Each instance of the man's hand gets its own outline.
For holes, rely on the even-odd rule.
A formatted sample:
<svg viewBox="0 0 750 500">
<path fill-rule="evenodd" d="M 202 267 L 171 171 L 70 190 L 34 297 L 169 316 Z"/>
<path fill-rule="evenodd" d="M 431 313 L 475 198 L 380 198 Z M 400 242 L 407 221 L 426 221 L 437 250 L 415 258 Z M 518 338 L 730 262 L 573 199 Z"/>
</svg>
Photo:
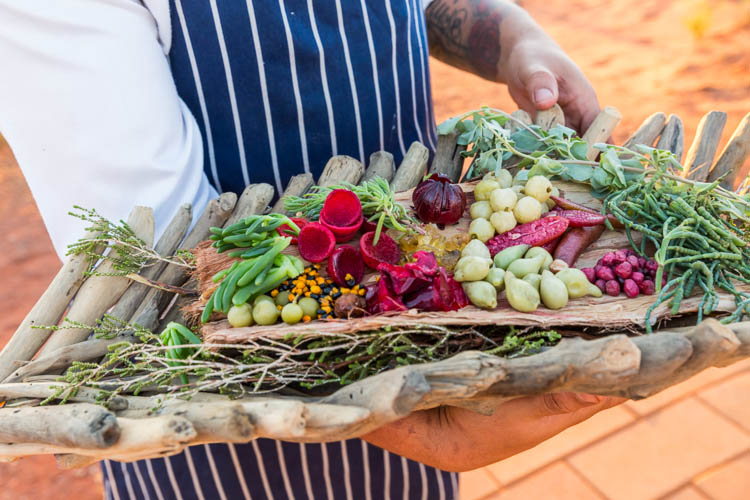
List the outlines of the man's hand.
<svg viewBox="0 0 750 500">
<path fill-rule="evenodd" d="M 558 102 L 565 113 L 567 124 L 583 134 L 599 111 L 599 105 L 593 88 L 576 64 L 544 32 L 525 11 L 511 2 L 500 0 L 433 0 L 426 12 L 430 49 L 432 55 L 450 64 L 488 79 L 508 84 L 511 95 L 518 105 L 533 115 L 535 111 L 549 108 Z"/>
<path fill-rule="evenodd" d="M 539 396 L 518 398 L 499 404 L 492 416 L 484 416 L 468 410 L 452 407 L 443 407 L 415 413 L 401 420 L 385 426 L 363 437 L 368 442 L 392 452 L 443 470 L 461 472 L 471 470 L 494 463 L 533 447 L 571 426 L 587 419 L 600 411 L 622 403 L 624 399 L 603 397 L 576 393 L 552 393 Z"/>
</svg>

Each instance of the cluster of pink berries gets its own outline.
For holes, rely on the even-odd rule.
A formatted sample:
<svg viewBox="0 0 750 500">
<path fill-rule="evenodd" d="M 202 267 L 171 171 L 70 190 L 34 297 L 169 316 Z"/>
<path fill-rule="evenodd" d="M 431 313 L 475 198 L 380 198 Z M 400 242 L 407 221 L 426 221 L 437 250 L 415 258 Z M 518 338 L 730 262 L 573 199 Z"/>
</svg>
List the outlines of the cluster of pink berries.
<svg viewBox="0 0 750 500">
<path fill-rule="evenodd" d="M 582 270 L 592 284 L 593 283 L 605 293 L 611 296 L 618 296 L 622 291 L 630 298 L 636 298 L 639 294 L 652 295 L 655 290 L 655 278 L 658 265 L 655 261 L 638 256 L 634 251 L 621 249 L 604 255 L 593 268 L 583 268 Z"/>
</svg>

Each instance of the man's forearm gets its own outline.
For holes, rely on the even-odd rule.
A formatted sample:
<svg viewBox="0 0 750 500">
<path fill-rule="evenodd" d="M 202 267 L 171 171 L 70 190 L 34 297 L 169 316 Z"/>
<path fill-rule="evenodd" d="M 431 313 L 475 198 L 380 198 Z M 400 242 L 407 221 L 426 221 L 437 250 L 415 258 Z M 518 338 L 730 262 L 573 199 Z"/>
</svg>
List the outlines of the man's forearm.
<svg viewBox="0 0 750 500">
<path fill-rule="evenodd" d="M 513 2 L 504 0 L 434 0 L 426 10 L 430 54 L 449 64 L 494 81 L 508 82 L 503 70 L 510 51 L 521 38 L 547 37 L 528 14 Z"/>
</svg>

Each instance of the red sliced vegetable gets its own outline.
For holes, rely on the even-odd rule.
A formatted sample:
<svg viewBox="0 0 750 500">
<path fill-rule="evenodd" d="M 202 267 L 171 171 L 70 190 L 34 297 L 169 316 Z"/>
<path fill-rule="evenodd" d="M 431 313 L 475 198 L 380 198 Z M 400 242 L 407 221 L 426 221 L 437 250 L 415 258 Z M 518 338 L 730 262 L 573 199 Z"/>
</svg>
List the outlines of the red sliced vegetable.
<svg viewBox="0 0 750 500">
<path fill-rule="evenodd" d="M 412 271 L 416 274 L 420 273 L 424 276 L 431 277 L 435 275 L 438 271 L 439 267 L 434 253 L 425 251 L 418 251 L 413 254 L 415 261 L 407 263 L 403 266 Z"/>
<path fill-rule="evenodd" d="M 584 211 L 592 213 L 599 214 L 600 213 L 590 208 L 572 201 L 559 197 L 553 196 L 549 196 L 556 204 L 556 205 L 565 210 L 577 210 Z M 612 225 L 616 228 L 622 229 L 625 227 L 613 214 L 608 214 L 607 217 Z"/>
<path fill-rule="evenodd" d="M 288 224 L 283 224 L 276 229 L 276 230 L 280 236 L 287 236 L 291 237 L 291 244 L 298 244 L 298 238 L 292 231 Z M 301 229 L 309 223 L 307 219 L 295 217 L 289 218 Z"/>
<path fill-rule="evenodd" d="M 367 306 L 370 313 L 375 314 L 393 311 L 406 311 L 407 307 L 402 303 L 400 297 L 392 291 L 385 280 L 382 277 L 376 284 L 368 286 L 366 296 Z"/>
<path fill-rule="evenodd" d="M 397 243 L 390 237 L 385 232 L 381 232 L 377 245 L 373 246 L 372 244 L 375 235 L 375 231 L 364 233 L 360 240 L 360 251 L 365 264 L 372 269 L 377 269 L 378 265 L 383 262 L 393 264 L 397 264 L 401 256 L 401 252 Z"/>
<path fill-rule="evenodd" d="M 337 227 L 348 227 L 356 224 L 362 214 L 361 202 L 355 193 L 347 189 L 335 189 L 330 192 L 326 198 L 320 213 L 320 218 L 325 220 L 330 224 Z"/>
<path fill-rule="evenodd" d="M 580 210 L 560 210 L 556 211 L 551 211 L 544 215 L 547 217 L 552 216 L 559 216 L 568 219 L 570 227 L 589 227 L 603 224 L 606 219 L 603 215 L 591 212 Z"/>
<path fill-rule="evenodd" d="M 554 216 L 549 216 L 538 220 L 520 225 L 511 230 L 496 236 L 487 241 L 487 245 L 492 256 L 504 249 L 513 246 L 521 244 L 526 244 L 532 246 L 541 246 L 560 236 L 565 232 L 569 225 L 569 221 L 565 218 Z"/>
<path fill-rule="evenodd" d="M 334 249 L 335 245 L 335 236 L 328 228 L 319 223 L 311 222 L 301 229 L 298 239 L 298 247 L 301 257 L 307 261 L 315 263 L 323 261 L 330 256 Z"/>
<path fill-rule="evenodd" d="M 597 225 L 599 226 L 573 228 L 562 237 L 554 252 L 553 257 L 564 261 L 570 266 L 573 266 L 583 251 L 596 241 L 603 233 L 605 229 L 605 225 Z"/>
<path fill-rule="evenodd" d="M 363 234 L 370 232 L 376 231 L 377 228 L 377 224 L 369 221 L 368 220 L 364 220 L 360 229 Z"/>
<path fill-rule="evenodd" d="M 328 261 L 327 271 L 330 277 L 339 285 L 343 287 L 352 287 L 361 281 L 364 274 L 364 264 L 359 252 L 355 247 L 344 245 L 335 249 L 331 255 Z"/>
<path fill-rule="evenodd" d="M 336 242 L 343 243 L 350 241 L 360 229 L 364 218 L 360 212 L 359 220 L 350 226 L 338 226 L 325 219 L 321 211 L 320 223 L 329 229 L 335 235 Z"/>
</svg>

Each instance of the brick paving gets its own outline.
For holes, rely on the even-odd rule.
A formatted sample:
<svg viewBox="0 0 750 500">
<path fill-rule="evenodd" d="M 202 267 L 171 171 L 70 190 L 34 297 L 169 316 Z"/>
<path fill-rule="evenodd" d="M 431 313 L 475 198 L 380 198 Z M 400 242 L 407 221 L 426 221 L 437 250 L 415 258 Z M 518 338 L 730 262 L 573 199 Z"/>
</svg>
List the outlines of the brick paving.
<svg viewBox="0 0 750 500">
<path fill-rule="evenodd" d="M 609 499 L 616 500 L 744 500 L 750 497 L 750 359 L 726 368 L 713 368 L 648 399 L 628 403 L 606 411 L 532 449 L 499 463 L 461 475 L 460 500 L 554 499 L 559 500 Z"/>
</svg>

